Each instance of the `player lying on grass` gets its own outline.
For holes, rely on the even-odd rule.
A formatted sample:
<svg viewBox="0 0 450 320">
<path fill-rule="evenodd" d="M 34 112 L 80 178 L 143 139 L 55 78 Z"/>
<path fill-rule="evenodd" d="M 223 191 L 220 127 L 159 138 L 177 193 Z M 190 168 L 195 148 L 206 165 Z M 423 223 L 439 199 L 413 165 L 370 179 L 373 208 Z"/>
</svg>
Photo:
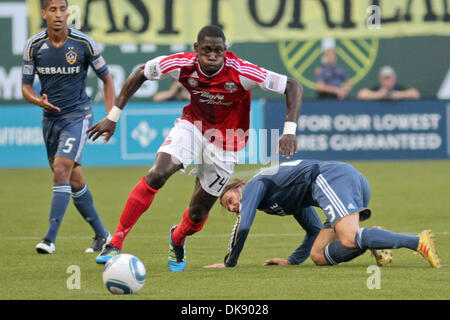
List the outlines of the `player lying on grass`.
<svg viewBox="0 0 450 320">
<path fill-rule="evenodd" d="M 282 192 L 278 193 L 274 193 L 266 199 L 272 198 L 269 203 L 265 200 L 258 201 L 252 196 L 257 194 L 253 192 L 239 203 L 239 199 L 243 188 L 247 181 L 243 179 L 234 179 L 224 188 L 224 192 L 220 199 L 222 205 L 230 211 L 238 213 L 237 217 L 237 221 L 233 230 L 233 243 L 244 245 L 240 240 L 242 236 L 246 236 L 248 233 L 238 233 L 240 238 L 235 238 L 238 234 L 235 232 L 236 228 L 240 230 L 249 229 L 241 226 L 251 226 L 256 210 L 250 209 L 257 205 L 259 209 L 269 214 L 283 216 L 287 214 L 277 203 L 281 201 Z M 311 249 L 315 240 L 322 228 L 322 224 L 315 210 L 311 205 L 307 207 L 297 207 L 290 213 L 305 231 L 306 234 L 301 245 L 289 256 L 287 260 L 282 260 L 277 258 L 273 259 L 282 263 L 297 265 L 305 261 L 310 255 Z M 275 261 L 268 261 L 264 264 L 275 264 Z M 227 258 L 232 258 L 230 254 Z M 250 186 L 253 184 L 250 181 Z M 293 199 L 294 203 L 297 200 Z"/>
<path fill-rule="evenodd" d="M 296 123 L 301 109 L 302 86 L 295 79 L 266 70 L 239 58 L 227 49 L 224 35 L 221 29 L 215 26 L 206 26 L 198 34 L 197 41 L 194 45 L 195 53 L 187 52 L 153 58 L 136 69 L 129 77 L 123 87 L 117 100 L 117 104 L 108 116 L 88 130 L 89 136 L 94 140 L 103 135 L 106 142 L 113 135 L 120 113 L 134 93 L 148 80 L 159 80 L 170 77 L 180 82 L 190 93 L 191 99 L 158 151 L 152 168 L 136 185 L 129 196 L 119 221 L 115 234 L 110 242 L 96 259 L 96 263 L 104 263 L 120 252 L 124 239 L 143 213 L 149 208 L 158 191 L 175 172 L 182 171 L 195 160 L 199 160 L 190 174 L 196 176 L 195 188 L 189 205 L 179 225 L 170 230 L 168 266 L 170 271 L 183 271 L 186 265 L 185 252 L 185 241 L 187 237 L 201 230 L 208 217 L 210 211 L 232 174 L 238 158 L 238 151 L 245 148 L 248 136 L 251 89 L 258 88 L 286 96 L 286 118 L 285 129 L 279 143 L 281 154 L 289 158 L 297 149 L 297 140 L 295 136 Z"/>
<path fill-rule="evenodd" d="M 273 214 L 281 215 L 294 214 L 294 216 L 307 212 L 305 208 L 312 206 L 320 207 L 325 213 L 327 220 L 315 240 L 311 250 L 311 259 L 318 265 L 334 265 L 351 260 L 361 255 L 368 249 L 372 250 L 406 248 L 416 251 L 426 259 L 432 267 L 437 268 L 441 265 L 434 246 L 434 236 L 430 230 L 425 230 L 417 236 L 405 234 L 400 234 L 377 228 L 361 228 L 358 222 L 368 219 L 372 213 L 368 206 L 370 198 L 370 190 L 368 182 L 363 175 L 350 165 L 342 162 L 329 162 L 314 160 L 299 160 L 285 163 L 279 166 L 265 169 L 245 183 L 229 184 L 220 199 L 222 205 L 231 212 L 238 213 L 237 221 L 233 229 L 231 242 L 223 263 L 205 266 L 209 268 L 234 267 L 237 263 L 254 218 L 257 209 Z M 265 261 L 266 265 L 272 264 L 289 265 L 297 262 L 291 258 L 287 260 L 275 258 Z"/>
</svg>

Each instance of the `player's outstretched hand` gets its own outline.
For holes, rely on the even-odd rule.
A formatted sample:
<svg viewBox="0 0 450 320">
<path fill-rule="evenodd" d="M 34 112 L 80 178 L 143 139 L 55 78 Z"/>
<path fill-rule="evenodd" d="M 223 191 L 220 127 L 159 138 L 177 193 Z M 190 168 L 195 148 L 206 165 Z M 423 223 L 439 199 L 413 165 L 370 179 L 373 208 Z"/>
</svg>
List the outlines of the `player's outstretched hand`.
<svg viewBox="0 0 450 320">
<path fill-rule="evenodd" d="M 93 140 L 94 141 L 101 136 L 105 137 L 104 138 L 105 143 L 107 143 L 112 135 L 114 134 L 116 127 L 116 122 L 112 121 L 105 117 L 100 121 L 96 124 L 89 128 L 86 132 L 88 134 L 88 138 Z"/>
<path fill-rule="evenodd" d="M 226 267 L 224 263 L 218 263 L 216 264 L 209 265 L 202 267 L 205 268 L 224 268 Z"/>
<path fill-rule="evenodd" d="M 297 140 L 296 135 L 292 134 L 285 134 L 280 138 L 278 147 L 280 152 L 282 156 L 286 157 L 288 159 L 292 156 L 298 151 L 297 146 Z"/>
<path fill-rule="evenodd" d="M 276 265 L 281 265 L 285 266 L 287 265 L 291 265 L 291 263 L 287 260 L 282 259 L 278 258 L 271 258 L 273 259 L 269 259 L 264 262 L 263 266 Z"/>
<path fill-rule="evenodd" d="M 50 111 L 56 112 L 60 112 L 60 108 L 57 107 L 52 104 L 48 101 L 48 97 L 47 94 L 43 94 L 40 99 L 39 104 L 39 106 Z"/>
</svg>

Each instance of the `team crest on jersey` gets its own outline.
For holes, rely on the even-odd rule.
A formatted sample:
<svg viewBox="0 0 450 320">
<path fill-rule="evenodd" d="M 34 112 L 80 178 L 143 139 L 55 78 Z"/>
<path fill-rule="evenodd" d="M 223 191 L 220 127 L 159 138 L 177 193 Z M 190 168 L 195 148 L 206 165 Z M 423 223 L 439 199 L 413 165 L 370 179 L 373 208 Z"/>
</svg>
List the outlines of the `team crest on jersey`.
<svg viewBox="0 0 450 320">
<path fill-rule="evenodd" d="M 225 89 L 231 93 L 235 92 L 235 90 L 236 92 L 238 88 L 237 85 L 233 82 L 226 82 L 224 86 Z"/>
<path fill-rule="evenodd" d="M 187 80 L 190 86 L 194 87 L 198 86 L 199 83 L 197 79 L 192 78 L 188 78 L 188 80 Z"/>
<path fill-rule="evenodd" d="M 77 61 L 77 53 L 72 50 L 68 51 L 65 55 L 66 57 L 66 61 L 70 64 L 72 65 L 73 64 Z"/>
</svg>

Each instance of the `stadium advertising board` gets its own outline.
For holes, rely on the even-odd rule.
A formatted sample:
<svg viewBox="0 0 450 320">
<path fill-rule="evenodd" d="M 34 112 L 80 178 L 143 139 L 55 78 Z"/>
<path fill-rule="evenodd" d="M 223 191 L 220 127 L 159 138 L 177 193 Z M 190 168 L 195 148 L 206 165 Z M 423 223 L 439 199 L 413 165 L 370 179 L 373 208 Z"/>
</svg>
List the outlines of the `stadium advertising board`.
<svg viewBox="0 0 450 320">
<path fill-rule="evenodd" d="M 413 159 L 450 158 L 450 103 L 445 101 L 430 100 L 428 101 L 370 102 L 349 101 L 345 102 L 305 102 L 298 124 L 297 134 L 299 145 L 299 152 L 292 158 L 336 159 L 349 160 L 368 159 Z M 153 162 L 158 148 L 181 113 L 180 103 L 146 104 L 132 103 L 124 111 L 114 135 L 106 145 L 100 137 L 96 142 L 89 141 L 85 147 L 83 162 L 84 166 L 103 166 L 148 165 Z M 23 105 L 11 105 L 3 108 L 0 120 L 0 167 L 46 167 L 47 163 L 41 130 L 42 112 L 39 108 Z M 270 146 L 277 143 L 279 129 L 283 126 L 285 105 L 281 102 L 273 101 L 264 103 L 257 100 L 252 103 L 251 127 L 248 146 L 240 153 L 239 164 L 266 163 L 275 159 Z M 97 104 L 94 108 L 95 122 L 104 117 L 104 107 Z"/>
<path fill-rule="evenodd" d="M 89 140 L 84 150 L 83 159 L 83 166 L 103 166 L 150 165 L 155 158 L 158 149 L 173 126 L 176 119 L 181 116 L 182 104 L 178 103 L 148 104 L 130 103 L 123 112 L 115 133 L 107 144 L 100 138 L 94 142 Z M 40 108 L 27 105 L 10 105 L 1 109 L 0 126 L 0 167 L 44 167 L 48 165 L 42 133 L 42 112 Z M 256 148 L 259 144 L 257 135 L 249 135 L 249 147 L 241 151 L 239 161 L 243 163 L 258 163 Z M 260 101 L 254 101 L 252 105 L 251 122 L 254 132 L 258 133 L 263 125 L 262 107 Z M 94 105 L 94 118 L 96 122 L 103 118 L 105 113 L 104 106 L 100 105 Z"/>
<path fill-rule="evenodd" d="M 446 158 L 450 156 L 449 136 L 450 120 L 450 102 L 435 100 L 426 101 L 372 102 L 351 101 L 343 102 L 305 102 L 298 122 L 297 133 L 299 151 L 294 158 L 308 158 L 328 160 L 340 159 L 344 160 L 397 159 L 415 159 Z M 284 120 L 284 116 L 268 112 L 272 108 L 279 108 L 281 103 L 269 102 L 266 106 L 266 115 L 265 122 L 268 129 L 279 128 Z"/>
<path fill-rule="evenodd" d="M 121 44 L 131 40 L 136 43 L 146 43 L 150 40 L 156 44 L 190 44 L 200 28 L 208 24 L 216 24 L 222 26 L 229 40 L 233 42 L 267 42 L 283 40 L 301 40 L 320 39 L 324 37 L 343 38 L 362 38 L 370 36 L 384 37 L 430 35 L 450 35 L 450 10 L 444 1 L 363 0 L 325 0 L 321 1 L 301 0 L 194 0 L 184 1 L 162 0 L 105 0 L 101 1 L 79 0 L 71 0 L 72 16 L 71 21 L 84 32 L 89 32 L 97 41 L 107 44 Z M 30 26 L 33 34 L 44 27 L 40 12 L 40 1 L 27 0 L 30 14 Z"/>
</svg>

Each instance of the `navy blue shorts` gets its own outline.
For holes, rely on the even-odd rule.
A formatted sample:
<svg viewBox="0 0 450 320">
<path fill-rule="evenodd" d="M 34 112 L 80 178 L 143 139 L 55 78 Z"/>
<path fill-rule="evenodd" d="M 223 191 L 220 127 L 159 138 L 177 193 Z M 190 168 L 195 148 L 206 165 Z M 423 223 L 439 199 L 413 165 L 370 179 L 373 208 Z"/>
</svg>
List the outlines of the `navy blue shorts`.
<svg viewBox="0 0 450 320">
<path fill-rule="evenodd" d="M 313 184 L 312 188 L 313 196 L 317 204 L 324 212 L 327 218 L 323 228 L 334 228 L 335 224 L 342 218 L 353 213 L 360 213 L 360 221 L 370 218 L 371 212 L 368 206 L 370 199 L 370 187 L 365 177 L 349 164 L 338 162 L 331 162 L 320 165 L 320 172 Z"/>
<path fill-rule="evenodd" d="M 49 161 L 51 164 L 56 156 L 72 159 L 76 164 L 81 164 L 82 152 L 87 140 L 86 130 L 92 125 L 93 119 L 92 114 L 88 114 L 88 115 L 74 116 L 61 119 L 51 119 L 43 117 L 43 135 Z"/>
</svg>

